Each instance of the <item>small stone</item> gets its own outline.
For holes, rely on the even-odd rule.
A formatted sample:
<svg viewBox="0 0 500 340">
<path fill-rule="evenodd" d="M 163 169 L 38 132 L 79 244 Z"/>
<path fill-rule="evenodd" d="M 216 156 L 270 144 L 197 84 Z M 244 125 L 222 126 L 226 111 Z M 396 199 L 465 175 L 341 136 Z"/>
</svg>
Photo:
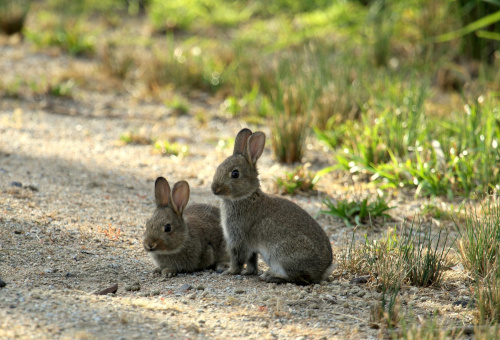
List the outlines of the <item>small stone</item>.
<svg viewBox="0 0 500 340">
<path fill-rule="evenodd" d="M 196 298 L 196 293 L 192 293 L 186 296 L 188 299 L 195 300 Z"/>
<path fill-rule="evenodd" d="M 38 187 L 32 184 L 28 185 L 27 184 L 26 188 L 34 192 L 38 192 L 39 191 Z"/>
<path fill-rule="evenodd" d="M 349 303 L 347 302 L 346 301 L 343 305 L 344 308 L 348 308 L 349 307 Z"/>
<path fill-rule="evenodd" d="M 1 278 L 0 281 L 0 288 L 5 287 L 6 286 L 6 282 L 4 282 Z"/>
<path fill-rule="evenodd" d="M 205 290 L 205 287 L 201 285 L 200 285 L 195 288 L 198 290 Z"/>
<path fill-rule="evenodd" d="M 465 299 L 463 300 L 459 300 L 452 303 L 452 306 L 459 306 L 463 308 L 474 307 L 475 305 L 474 301 Z"/>
<path fill-rule="evenodd" d="M 66 278 L 74 277 L 75 275 L 69 272 L 68 271 L 65 275 Z"/>
<path fill-rule="evenodd" d="M 352 284 L 365 284 L 369 281 L 370 277 L 370 275 L 364 275 L 366 276 L 356 277 L 351 279 L 350 282 Z"/>
<path fill-rule="evenodd" d="M 245 290 L 243 290 L 237 289 L 239 290 L 235 290 L 234 293 L 237 294 L 244 294 L 245 292 Z"/>
<path fill-rule="evenodd" d="M 179 287 L 179 291 L 185 292 L 189 290 L 193 289 L 193 286 L 188 284 L 184 284 Z"/>
<path fill-rule="evenodd" d="M 108 288 L 98 291 L 97 291 L 92 294 L 99 295 L 106 295 L 110 293 L 116 293 L 118 289 L 118 284 L 116 284 Z"/>
<path fill-rule="evenodd" d="M 22 186 L 23 186 L 21 182 L 14 181 L 9 184 L 12 186 L 22 188 Z"/>
<path fill-rule="evenodd" d="M 190 333 L 194 333 L 199 334 L 200 332 L 200 330 L 198 326 L 194 324 L 192 324 L 188 326 L 185 329 L 186 331 Z"/>
<path fill-rule="evenodd" d="M 361 297 L 365 296 L 366 292 L 362 290 L 361 290 L 357 292 L 356 296 Z"/>
<path fill-rule="evenodd" d="M 136 282 L 126 286 L 125 289 L 127 291 L 139 291 L 141 289 L 140 284 L 139 282 Z"/>
<path fill-rule="evenodd" d="M 160 293 L 160 290 L 154 290 L 150 292 L 150 296 L 155 296 L 160 295 L 161 291 Z"/>
</svg>

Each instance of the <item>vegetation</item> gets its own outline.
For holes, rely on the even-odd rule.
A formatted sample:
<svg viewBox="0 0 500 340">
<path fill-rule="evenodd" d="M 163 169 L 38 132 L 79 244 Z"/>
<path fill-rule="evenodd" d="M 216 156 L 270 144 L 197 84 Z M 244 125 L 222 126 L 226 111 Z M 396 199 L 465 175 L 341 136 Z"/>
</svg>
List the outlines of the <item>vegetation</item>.
<svg viewBox="0 0 500 340">
<path fill-rule="evenodd" d="M 389 207 L 383 197 L 378 197 L 375 201 L 369 203 L 369 197 L 362 200 L 354 200 L 350 201 L 346 200 L 339 200 L 336 204 L 329 199 L 326 199 L 324 203 L 328 210 L 321 211 L 321 213 L 341 218 L 344 223 L 348 226 L 352 226 L 353 224 L 360 225 L 370 222 L 374 219 L 380 217 L 387 218 L 391 218 L 386 212 L 394 207 Z"/>
<path fill-rule="evenodd" d="M 231 118 L 268 126 L 273 154 L 278 161 L 295 165 L 295 170 L 275 179 L 281 191 L 288 194 L 311 190 L 331 168 L 314 173 L 295 163 L 303 161 L 306 141 L 318 141 L 326 146 L 336 169 L 347 171 L 361 184 L 369 182 L 379 190 L 404 191 L 433 203 L 437 197 L 453 205 L 457 199 L 470 201 L 463 215 L 425 202 L 423 213 L 439 220 L 456 219 L 459 236 L 455 243 L 445 226 L 439 230 L 418 218 L 378 240 L 366 238 L 359 245 L 353 236 L 337 259 L 342 272 L 353 274 L 370 274 L 371 283 L 383 294 L 379 303 L 371 309 L 372 323 L 383 323 L 390 329 L 403 325 L 404 338 L 430 337 L 440 325 L 428 320 L 421 328 L 405 327 L 399 304 L 401 283 L 419 287 L 439 286 L 450 263 L 450 252 L 454 246 L 472 281 L 469 288 L 476 301 L 475 320 L 476 326 L 493 324 L 498 334 L 499 302 L 500 207 L 494 199 L 500 189 L 500 50 L 500 5 L 499 1 L 461 0 L 348 0 L 342 1 L 308 0 L 229 1 L 225 0 L 81 0 L 75 1 L 45 0 L 26 5 L 16 15 L 19 29 L 36 48 L 54 50 L 81 58 L 95 58 L 106 73 L 125 85 L 139 99 L 156 100 L 168 107 L 173 116 L 194 115 L 197 121 L 206 123 L 208 112 L 191 109 L 190 100 L 207 94 L 220 104 L 221 113 Z M 348 226 L 368 224 L 376 218 L 388 218 L 391 207 L 379 196 L 375 199 L 325 199 L 322 213 L 339 218 Z M 20 77 L 13 80 L 0 80 L 0 94 L 13 98 L 31 95 L 72 97 L 77 82 L 70 78 L 29 81 Z M 164 155 L 184 156 L 188 147 L 166 140 L 154 141 L 138 132 L 128 132 L 119 137 L 124 144 L 154 144 L 154 150 Z M 139 33 L 123 23 L 142 15 L 148 25 Z M 0 0 L 0 27 L 13 10 Z M 227 152 L 233 141 L 220 140 L 216 148 Z M 485 194 L 493 197 L 479 208 L 474 206 Z M 130 38 L 101 33 L 120 30 Z M 24 16 L 29 8 L 31 18 L 24 27 Z"/>
</svg>

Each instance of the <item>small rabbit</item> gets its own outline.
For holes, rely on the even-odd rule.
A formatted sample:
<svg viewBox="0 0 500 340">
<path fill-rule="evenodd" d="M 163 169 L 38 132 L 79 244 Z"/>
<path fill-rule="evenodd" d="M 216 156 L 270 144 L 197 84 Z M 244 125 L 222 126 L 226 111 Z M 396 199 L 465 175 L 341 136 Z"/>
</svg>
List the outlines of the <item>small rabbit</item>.
<svg viewBox="0 0 500 340">
<path fill-rule="evenodd" d="M 190 191 L 188 183 L 184 181 L 177 182 L 171 191 L 167 179 L 160 177 L 155 180 L 155 192 L 156 208 L 152 216 L 147 222 L 143 242 L 144 249 L 148 252 L 157 268 L 154 270 L 168 277 L 174 276 L 179 272 L 190 272 L 202 270 L 209 268 L 215 268 L 219 271 L 226 269 L 229 258 L 220 222 L 220 212 L 218 208 L 203 204 L 193 204 L 186 208 L 189 199 Z"/>
<path fill-rule="evenodd" d="M 222 198 L 221 212 L 223 229 L 231 259 L 229 269 L 223 273 L 250 275 L 258 273 L 257 261 L 259 253 L 270 268 L 259 277 L 262 281 L 279 283 L 290 282 L 302 285 L 318 283 L 327 278 L 333 269 L 331 245 L 325 232 L 309 214 L 291 201 L 278 197 L 268 195 L 261 191 L 256 163 L 263 151 L 265 144 L 265 135 L 262 131 L 253 133 L 248 129 L 243 129 L 238 134 L 235 140 L 233 155 L 227 158 L 217 169 L 213 179 L 212 192 Z M 244 263 L 247 268 L 242 271 Z"/>
</svg>

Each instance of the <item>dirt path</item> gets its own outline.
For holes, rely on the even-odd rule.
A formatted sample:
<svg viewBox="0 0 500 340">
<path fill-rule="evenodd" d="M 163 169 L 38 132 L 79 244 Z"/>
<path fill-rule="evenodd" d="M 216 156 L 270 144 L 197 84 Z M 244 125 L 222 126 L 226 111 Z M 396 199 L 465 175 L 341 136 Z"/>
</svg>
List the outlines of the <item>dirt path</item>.
<svg viewBox="0 0 500 340">
<path fill-rule="evenodd" d="M 312 339 L 377 338 L 379 330 L 369 327 L 369 308 L 381 295 L 365 285 L 351 284 L 342 279 L 307 287 L 268 284 L 258 281 L 255 277 L 223 276 L 212 271 L 181 275 L 167 279 L 152 275 L 153 264 L 142 249 L 141 238 L 145 222 L 153 208 L 153 183 L 156 176 L 164 176 L 172 182 L 186 178 L 192 188 L 191 202 L 219 203 L 209 190 L 215 168 L 231 151 L 226 148 L 217 148 L 217 142 L 234 136 L 241 127 L 240 122 L 217 116 L 203 126 L 190 115 L 176 117 L 164 105 L 139 101 L 125 91 L 113 92 L 91 87 L 75 90 L 71 99 L 46 96 L 3 96 L 0 103 L 0 277 L 7 285 L 0 289 L 0 338 L 74 339 L 79 338 L 145 339 L 162 338 L 269 338 Z M 3 44 L 0 48 L 0 73 L 5 81 L 27 74 L 33 79 L 79 68 L 98 74 L 96 67 L 89 61 L 71 59 L 62 55 L 53 56 L 31 51 L 30 46 Z M 403 288 L 402 297 L 423 313 L 438 308 L 450 314 L 451 319 L 467 319 L 450 304 L 468 291 L 459 282 L 448 285 L 453 289 L 421 290 L 409 287 Z M 186 157 L 181 158 L 154 154 L 152 145 L 120 145 L 117 141 L 124 132 L 140 130 L 153 135 L 164 135 L 190 148 Z M 259 163 L 264 191 L 271 190 L 274 175 L 282 173 L 283 167 L 274 164 L 268 147 Z M 317 219 L 327 232 L 337 252 L 341 245 L 342 223 L 323 216 Z M 314 216 L 321 207 L 321 196 L 292 198 Z M 91 293 L 118 284 L 117 294 L 95 295 Z M 317 145 L 309 153 L 316 156 L 322 152 Z M 330 183 L 330 193 L 344 184 Z M 216 111 L 217 105 L 206 109 Z"/>
</svg>

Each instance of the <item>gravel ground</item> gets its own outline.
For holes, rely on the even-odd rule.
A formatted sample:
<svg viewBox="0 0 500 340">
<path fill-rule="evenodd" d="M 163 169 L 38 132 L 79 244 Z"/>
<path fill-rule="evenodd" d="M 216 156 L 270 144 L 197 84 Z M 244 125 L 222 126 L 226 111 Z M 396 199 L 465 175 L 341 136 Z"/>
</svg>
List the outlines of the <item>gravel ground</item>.
<svg viewBox="0 0 500 340">
<path fill-rule="evenodd" d="M 379 338 L 383 332 L 369 322 L 370 306 L 380 299 L 380 294 L 370 285 L 349 283 L 349 277 L 338 275 L 321 284 L 306 287 L 262 283 L 256 277 L 224 276 L 210 270 L 166 279 L 152 273 L 153 265 L 140 244 L 145 222 L 154 209 L 153 190 L 155 177 L 164 176 L 172 183 L 185 178 L 191 185 L 191 202 L 219 204 L 209 189 L 217 165 L 230 154 L 230 149 L 217 147 L 218 140 L 234 137 L 243 124 L 218 113 L 219 103 L 195 99 L 192 107 L 205 109 L 214 117 L 204 125 L 189 115 L 177 116 L 162 104 L 139 100 L 120 87 L 113 88 L 109 83 L 100 84 L 99 68 L 92 61 L 34 51 L 28 43 L 14 43 L 0 40 L 0 73 L 5 84 L 22 76 L 32 80 L 80 70 L 91 79 L 86 86 L 77 87 L 70 98 L 32 95 L 4 96 L 0 103 L 0 277 L 7 285 L 0 289 L 0 338 L 75 339 L 191 338 L 310 339 Z M 402 288 L 401 297 L 404 308 L 411 306 L 417 315 L 427 315 L 438 309 L 448 324 L 468 324 L 472 313 L 451 303 L 469 295 L 461 274 L 449 277 L 440 289 Z M 163 135 L 190 148 L 186 157 L 164 156 L 154 153 L 151 145 L 123 145 L 118 142 L 121 134 L 130 131 L 139 131 L 153 135 Z M 346 193 L 346 181 L 340 174 L 331 174 L 322 181 L 320 192 L 309 197 L 297 196 L 290 198 L 316 217 L 326 195 L 337 199 Z M 268 146 L 259 163 L 264 191 L 273 190 L 273 177 L 291 168 L 274 164 Z M 322 215 L 317 218 L 331 239 L 334 253 L 338 254 L 347 229 L 339 221 Z M 401 193 L 391 202 L 398 207 L 391 212 L 396 220 L 412 214 L 422 204 Z M 325 166 L 330 158 L 312 140 L 306 157 L 316 169 Z M 92 294 L 118 284 L 117 292 L 104 295 Z"/>
</svg>

